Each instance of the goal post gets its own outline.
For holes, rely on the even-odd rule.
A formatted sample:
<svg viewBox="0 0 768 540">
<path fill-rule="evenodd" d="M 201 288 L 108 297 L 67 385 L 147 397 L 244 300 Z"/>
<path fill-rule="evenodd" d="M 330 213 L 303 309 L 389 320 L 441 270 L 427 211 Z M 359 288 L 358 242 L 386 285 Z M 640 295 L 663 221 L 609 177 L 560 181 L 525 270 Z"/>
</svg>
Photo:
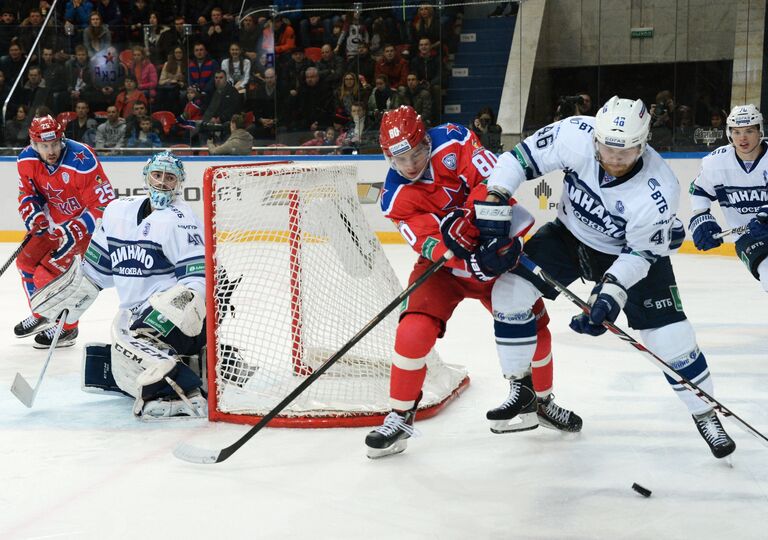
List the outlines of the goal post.
<svg viewBox="0 0 768 540">
<path fill-rule="evenodd" d="M 403 290 L 378 240 L 368 224 L 357 197 L 355 165 L 348 162 L 264 162 L 252 164 L 208 167 L 203 180 L 206 246 L 207 355 L 210 420 L 255 424 Z M 389 411 L 389 377 L 398 313 L 388 316 L 269 423 L 279 427 L 333 427 L 377 425 Z M 431 417 L 470 383 L 464 366 L 445 364 L 433 350 L 427 360 L 428 370 L 418 417 Z"/>
</svg>

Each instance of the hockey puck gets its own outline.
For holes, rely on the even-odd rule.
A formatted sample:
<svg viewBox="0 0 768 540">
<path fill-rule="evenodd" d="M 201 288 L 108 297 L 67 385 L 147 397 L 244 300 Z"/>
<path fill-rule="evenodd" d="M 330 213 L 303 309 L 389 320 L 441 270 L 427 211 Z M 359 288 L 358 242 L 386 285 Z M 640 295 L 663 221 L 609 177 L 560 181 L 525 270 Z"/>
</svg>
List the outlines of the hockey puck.
<svg viewBox="0 0 768 540">
<path fill-rule="evenodd" d="M 643 496 L 647 498 L 650 497 L 652 492 L 644 487 L 636 483 L 632 483 L 632 489 Z"/>
</svg>

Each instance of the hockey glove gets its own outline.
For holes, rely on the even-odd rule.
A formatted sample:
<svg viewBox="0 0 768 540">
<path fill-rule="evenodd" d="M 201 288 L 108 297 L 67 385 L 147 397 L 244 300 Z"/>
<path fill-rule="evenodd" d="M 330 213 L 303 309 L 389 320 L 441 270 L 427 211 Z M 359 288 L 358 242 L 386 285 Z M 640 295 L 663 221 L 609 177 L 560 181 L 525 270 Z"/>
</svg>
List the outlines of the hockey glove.
<svg viewBox="0 0 768 540">
<path fill-rule="evenodd" d="M 41 207 L 35 201 L 30 201 L 20 206 L 19 211 L 21 217 L 24 221 L 25 227 L 31 233 L 38 236 L 45 233 L 49 226 L 49 222 Z"/>
<path fill-rule="evenodd" d="M 768 205 L 761 207 L 754 218 L 748 223 L 749 234 L 756 240 L 764 241 L 768 240 Z"/>
<path fill-rule="evenodd" d="M 511 226 L 512 212 L 512 207 L 506 202 L 493 202 L 475 201 L 474 206 L 476 218 L 475 223 L 479 231 L 481 242 L 493 238 L 500 238 L 504 240 L 509 239 Z"/>
<path fill-rule="evenodd" d="M 456 256 L 464 260 L 469 260 L 472 254 L 477 247 L 478 243 L 479 231 L 472 221 L 473 213 L 471 209 L 465 208 L 460 208 L 452 211 L 443 218 L 440 225 L 443 241 L 448 249 Z"/>
<path fill-rule="evenodd" d="M 469 260 L 469 267 L 475 278 L 481 281 L 489 281 L 517 266 L 522 250 L 522 239 L 518 237 L 504 239 L 498 238 L 492 238 L 481 245 L 476 252 L 472 254 Z"/>
<path fill-rule="evenodd" d="M 694 243 L 698 250 L 705 251 L 715 248 L 722 244 L 723 240 L 719 238 L 717 239 L 713 238 L 713 235 L 723 232 L 721 228 L 717 223 L 714 217 L 708 210 L 692 217 L 689 223 L 689 230 L 691 231 Z"/>
<path fill-rule="evenodd" d="M 589 315 L 583 313 L 573 317 L 569 326 L 577 333 L 598 336 L 604 334 L 606 329 L 603 325 L 605 321 L 612 323 L 617 319 L 619 313 L 626 303 L 628 295 L 626 289 L 610 274 L 605 274 L 602 281 L 593 288 L 588 301 L 591 308 Z"/>
<path fill-rule="evenodd" d="M 58 242 L 59 246 L 51 255 L 52 260 L 60 263 L 71 254 L 77 243 L 85 239 L 90 232 L 85 222 L 78 218 L 76 218 L 55 226 L 50 235 L 51 240 Z"/>
</svg>

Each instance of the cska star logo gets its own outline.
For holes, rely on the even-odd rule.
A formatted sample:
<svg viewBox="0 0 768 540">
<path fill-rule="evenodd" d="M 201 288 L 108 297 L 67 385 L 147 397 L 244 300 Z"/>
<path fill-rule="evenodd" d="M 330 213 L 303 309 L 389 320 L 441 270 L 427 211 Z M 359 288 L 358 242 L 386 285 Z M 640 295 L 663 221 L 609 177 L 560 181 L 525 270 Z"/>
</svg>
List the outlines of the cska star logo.
<svg viewBox="0 0 768 540">
<path fill-rule="evenodd" d="M 446 195 L 447 195 L 448 201 L 442 208 L 442 210 L 450 211 L 451 210 L 462 206 L 466 197 L 466 192 L 462 188 L 462 186 L 457 186 L 456 189 L 451 189 L 448 187 L 444 187 L 442 188 Z"/>
<path fill-rule="evenodd" d="M 452 123 L 448 123 L 444 126 L 446 130 L 446 135 L 450 135 L 452 131 L 456 131 L 457 133 L 461 133 L 461 129 L 456 125 Z"/>
<path fill-rule="evenodd" d="M 79 161 L 81 164 L 85 162 L 88 159 L 84 152 L 85 151 L 79 151 L 74 154 L 74 159 Z"/>
<path fill-rule="evenodd" d="M 108 52 L 104 55 L 103 56 L 105 60 L 105 64 L 112 63 L 114 64 L 114 55 L 112 51 L 108 49 Z"/>
<path fill-rule="evenodd" d="M 45 187 L 47 194 L 48 201 L 52 203 L 56 203 L 63 204 L 64 200 L 59 196 L 65 190 L 61 189 L 55 189 L 48 183 Z"/>
</svg>

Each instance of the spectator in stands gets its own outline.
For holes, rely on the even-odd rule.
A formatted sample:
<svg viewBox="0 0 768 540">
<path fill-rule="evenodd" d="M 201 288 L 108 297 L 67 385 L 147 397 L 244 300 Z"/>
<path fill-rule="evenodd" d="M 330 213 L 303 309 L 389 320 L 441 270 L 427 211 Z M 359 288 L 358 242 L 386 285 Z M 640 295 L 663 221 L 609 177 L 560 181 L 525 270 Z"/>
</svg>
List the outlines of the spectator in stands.
<svg viewBox="0 0 768 540">
<path fill-rule="evenodd" d="M 0 59 L 0 70 L 2 70 L 6 76 L 7 80 L 12 82 L 15 81 L 22 69 L 25 59 L 24 55 L 20 46 L 18 43 L 12 42 L 8 49 L 8 55 L 4 56 Z"/>
<path fill-rule="evenodd" d="M 174 23 L 172 28 L 166 32 L 162 32 L 158 40 L 158 48 L 161 58 L 166 58 L 173 52 L 176 47 L 180 47 L 184 51 L 185 57 L 188 52 L 189 40 L 189 36 L 186 31 L 185 26 L 185 20 L 183 16 L 178 15 L 174 17 Z"/>
<path fill-rule="evenodd" d="M 369 51 L 372 57 L 377 61 L 379 60 L 383 52 L 383 47 L 387 40 L 387 35 L 382 17 L 375 17 L 371 26 L 369 47 Z"/>
<path fill-rule="evenodd" d="M 421 117 L 427 127 L 431 126 L 432 114 L 432 104 L 431 93 L 420 82 L 415 73 L 410 73 L 407 77 L 407 86 L 403 96 L 403 104 L 413 107 Z"/>
<path fill-rule="evenodd" d="M 16 108 L 16 113 L 14 118 L 5 122 L 4 131 L 5 145 L 12 147 L 23 147 L 29 145 L 28 128 L 29 123 L 28 116 L 29 109 L 26 105 L 22 104 Z"/>
<path fill-rule="evenodd" d="M 115 105 L 118 110 L 119 115 L 123 118 L 127 118 L 133 113 L 133 105 L 138 101 L 143 102 L 145 106 L 148 106 L 148 101 L 146 96 L 142 91 L 137 88 L 137 83 L 136 78 L 131 75 L 126 75 L 124 83 L 124 90 L 118 94 L 115 103 Z"/>
<path fill-rule="evenodd" d="M 370 56 L 368 44 L 366 42 L 362 42 L 358 45 L 357 54 L 349 60 L 346 65 L 346 70 L 354 73 L 360 77 L 360 82 L 369 93 L 372 88 L 374 80 L 375 67 L 376 61 Z"/>
<path fill-rule="evenodd" d="M 203 114 L 203 103 L 198 89 L 192 85 L 186 88 L 186 104 L 180 116 L 178 117 L 177 122 L 182 126 L 196 133 L 197 131 L 198 122 L 202 120 Z"/>
<path fill-rule="evenodd" d="M 477 136 L 485 148 L 495 153 L 501 153 L 502 149 L 501 142 L 501 137 L 502 129 L 496 122 L 496 117 L 492 107 L 483 107 L 478 113 L 474 119 L 470 128 Z"/>
<path fill-rule="evenodd" d="M 364 97 L 364 92 L 361 87 L 359 79 L 356 74 L 350 71 L 345 74 L 342 80 L 342 83 L 336 93 L 336 106 L 341 107 L 348 117 L 351 113 L 351 107 L 353 103 L 363 101 Z"/>
<path fill-rule="evenodd" d="M 225 71 L 217 70 L 214 76 L 215 83 L 214 84 L 215 88 L 209 104 L 204 112 L 202 122 L 202 130 L 208 133 L 220 133 L 225 130 L 227 125 L 231 119 L 232 115 L 240 113 L 242 109 L 242 99 L 240 95 L 228 81 Z M 226 126 L 222 130 L 221 126 Z"/>
<path fill-rule="evenodd" d="M 13 99 L 28 106 L 29 110 L 35 110 L 41 106 L 50 107 L 50 93 L 42 76 L 41 69 L 37 66 L 33 66 L 28 69 L 27 76 L 27 80 L 22 88 L 17 91 Z M 27 119 L 31 122 L 31 117 Z"/>
<path fill-rule="evenodd" d="M 164 110 L 171 111 L 177 114 L 181 111 L 180 99 L 186 86 L 187 76 L 187 64 L 184 52 L 181 47 L 176 47 L 172 53 L 168 55 L 168 59 L 161 71 L 157 90 L 156 105 L 157 110 Z"/>
<path fill-rule="evenodd" d="M 439 55 L 433 53 L 430 39 L 425 37 L 419 40 L 418 49 L 418 54 L 411 58 L 410 65 L 410 73 L 415 73 L 420 83 L 425 83 L 433 87 L 440 87 L 442 74 Z"/>
<path fill-rule="evenodd" d="M 306 47 L 320 47 L 324 44 L 328 43 L 327 39 L 331 29 L 331 19 L 328 17 L 325 18 L 316 12 L 314 12 L 307 17 L 302 18 L 299 24 L 299 30 L 301 46 Z"/>
<path fill-rule="evenodd" d="M 222 58 L 226 55 L 227 45 L 234 38 L 234 29 L 232 25 L 223 19 L 223 13 L 221 7 L 214 7 L 211 11 L 211 21 L 202 27 L 202 37 L 211 56 L 218 60 Z"/>
<path fill-rule="evenodd" d="M 42 28 L 42 24 L 44 19 L 39 8 L 34 7 L 29 10 L 29 16 L 22 21 L 18 29 L 18 41 L 23 50 L 32 53 L 32 46 L 37 36 L 40 32 Z M 45 33 L 41 39 L 40 44 L 45 44 L 53 41 L 50 33 Z"/>
<path fill-rule="evenodd" d="M 358 48 L 361 43 L 367 43 L 369 39 L 367 30 L 360 18 L 360 13 L 356 11 L 351 11 L 345 15 L 341 33 L 336 44 L 334 51 L 337 54 L 344 54 L 348 63 L 358 52 Z"/>
<path fill-rule="evenodd" d="M 321 57 L 316 66 L 320 75 L 321 80 L 325 82 L 329 87 L 334 88 L 339 87 L 344 70 L 344 63 L 341 57 L 337 56 L 334 52 L 330 44 L 324 44 L 321 48 Z"/>
<path fill-rule="evenodd" d="M 242 50 L 239 44 L 235 42 L 229 46 L 229 56 L 222 61 L 221 68 L 227 75 L 227 79 L 233 86 L 238 93 L 244 95 L 246 92 L 251 72 L 251 63 L 249 59 L 242 56 Z"/>
<path fill-rule="evenodd" d="M 675 151 L 696 151 L 697 149 L 694 137 L 696 130 L 693 119 L 694 117 L 692 107 L 685 105 L 680 105 L 676 110 L 675 119 L 675 126 L 673 134 L 673 146 Z"/>
<path fill-rule="evenodd" d="M 149 24 L 150 9 L 147 5 L 146 0 L 134 0 L 132 7 L 131 5 L 130 13 L 127 18 L 127 23 L 129 38 L 130 41 L 135 43 L 144 41 L 146 49 L 149 49 L 146 39 L 145 32 L 143 26 Z"/>
<path fill-rule="evenodd" d="M 581 102 L 576 104 L 577 114 L 580 115 L 585 115 L 592 116 L 592 102 L 590 94 L 582 91 L 577 94 L 581 97 Z"/>
<path fill-rule="evenodd" d="M 88 103 L 83 100 L 79 100 L 76 104 L 75 108 L 76 118 L 70 121 L 66 126 L 65 135 L 69 139 L 84 143 L 94 147 L 95 141 L 97 124 L 96 120 L 90 117 L 90 109 Z"/>
<path fill-rule="evenodd" d="M 119 116 L 117 109 L 113 104 L 106 109 L 107 115 L 107 120 L 97 127 L 96 134 L 95 148 L 100 150 L 112 148 L 119 148 L 125 146 L 126 133 L 127 125 L 125 120 Z"/>
<path fill-rule="evenodd" d="M 435 16 L 434 10 L 429 4 L 420 4 L 418 11 L 412 22 L 411 41 L 411 47 L 414 51 L 419 46 L 422 38 L 429 39 L 431 51 L 436 51 L 439 49 L 441 36 L 439 17 Z"/>
<path fill-rule="evenodd" d="M 139 129 L 131 134 L 127 143 L 128 148 L 155 148 L 164 146 L 158 134 L 152 130 L 152 121 L 147 117 L 139 119 Z"/>
<path fill-rule="evenodd" d="M 132 50 L 133 61 L 130 67 L 131 75 L 135 76 L 138 84 L 138 89 L 142 91 L 147 98 L 151 101 L 156 94 L 156 90 L 158 83 L 158 77 L 157 70 L 153 64 L 148 59 L 145 54 L 144 48 L 140 46 L 134 46 Z"/>
<path fill-rule="evenodd" d="M 64 66 L 55 59 L 54 52 L 50 47 L 43 47 L 41 55 L 42 62 L 40 64 L 42 72 L 42 76 L 50 93 L 51 104 L 54 112 L 57 114 L 64 110 L 69 110 L 69 106 L 67 97 L 67 81 Z"/>
<path fill-rule="evenodd" d="M 278 69 L 278 83 L 281 93 L 285 93 L 292 92 L 294 96 L 296 91 L 305 79 L 305 73 L 307 68 L 312 67 L 312 62 L 306 58 L 303 49 L 297 48 L 291 52 L 291 56 L 282 69 Z"/>
<path fill-rule="evenodd" d="M 207 143 L 210 155 L 250 155 L 254 142 L 253 138 L 249 132 L 244 129 L 245 120 L 243 114 L 235 114 L 231 116 L 230 125 L 230 136 L 223 144 L 216 146 L 213 140 L 209 139 Z"/>
<path fill-rule="evenodd" d="M 375 75 L 386 75 L 390 84 L 390 88 L 397 91 L 401 94 L 405 92 L 409 70 L 408 63 L 402 58 L 397 55 L 396 48 L 390 44 L 386 44 L 383 49 L 383 55 L 381 59 L 375 66 Z"/>
<path fill-rule="evenodd" d="M 122 24 L 122 15 L 117 0 L 97 0 L 95 7 L 101 17 L 103 24 L 109 27 L 113 27 L 116 31 Z"/>
<path fill-rule="evenodd" d="M 272 29 L 274 37 L 274 54 L 279 57 L 291 52 L 296 48 L 295 32 L 291 25 L 290 20 L 281 16 L 276 16 L 272 23 Z"/>
<path fill-rule="evenodd" d="M 163 63 L 168 55 L 163 55 L 160 46 L 160 42 L 162 35 L 170 31 L 169 27 L 160 24 L 158 13 L 153 11 L 149 13 L 148 27 L 143 32 L 144 47 L 148 54 L 149 59 L 152 64 L 159 65 Z"/>
<path fill-rule="evenodd" d="M 91 24 L 83 31 L 83 43 L 86 48 L 89 58 L 94 56 L 111 45 L 112 41 L 111 31 L 103 23 L 102 16 L 96 11 L 91 13 L 89 20 Z"/>
<path fill-rule="evenodd" d="M 368 102 L 368 110 L 375 126 L 379 124 L 384 112 L 400 107 L 400 99 L 398 93 L 391 89 L 386 75 L 381 74 L 375 77 L 375 85 Z"/>
<path fill-rule="evenodd" d="M 5 100 L 8 96 L 10 89 L 8 84 L 2 71 L 0 71 L 0 103 L 5 103 Z"/>
<path fill-rule="evenodd" d="M 201 93 L 206 94 L 207 100 L 214 89 L 214 74 L 218 68 L 217 62 L 208 56 L 205 44 L 199 42 L 194 45 L 193 53 L 194 57 L 189 62 L 188 66 L 189 84 L 197 86 Z"/>
<path fill-rule="evenodd" d="M 108 105 L 114 104 L 119 88 L 122 87 L 125 75 L 125 69 L 119 61 L 118 52 L 114 46 L 110 46 L 90 58 L 90 65 L 94 89 L 94 96 L 91 105 L 97 110 L 105 110 Z"/>
<path fill-rule="evenodd" d="M 90 96 L 92 96 L 93 86 L 88 56 L 86 48 L 82 44 L 75 47 L 75 53 L 74 58 L 70 59 L 65 65 L 66 81 L 70 99 L 70 104 L 74 104 L 81 99 L 89 100 Z"/>
<path fill-rule="evenodd" d="M 333 96 L 328 86 L 320 80 L 317 68 L 311 67 L 305 71 L 305 81 L 291 98 L 290 109 L 294 115 L 292 125 L 293 129 L 297 131 L 314 131 L 318 129 L 327 127 L 331 122 L 334 108 L 333 103 Z"/>
<path fill-rule="evenodd" d="M 252 15 L 248 15 L 242 19 L 238 36 L 239 42 L 243 52 L 243 56 L 249 59 L 253 63 L 258 57 L 259 43 L 263 32 L 258 27 Z"/>
<path fill-rule="evenodd" d="M 248 103 L 248 108 L 253 111 L 255 118 L 255 122 L 251 129 L 254 136 L 257 140 L 274 140 L 276 135 L 275 128 L 276 128 L 277 112 L 281 113 L 284 108 L 277 91 L 276 76 L 274 68 L 267 68 L 264 74 L 264 83 L 258 88 L 253 96 Z"/>
<path fill-rule="evenodd" d="M 15 11 L 6 5 L 0 10 L 0 51 L 7 51 L 10 46 L 13 39 L 17 34 L 18 28 L 15 21 Z"/>
<path fill-rule="evenodd" d="M 346 147 L 355 149 L 368 148 L 374 147 L 378 140 L 378 131 L 371 121 L 367 117 L 366 109 L 364 103 L 357 102 L 352 105 L 351 120 L 347 126 L 347 130 L 341 145 Z M 341 152 L 344 153 L 344 148 Z"/>
<path fill-rule="evenodd" d="M 152 131 L 159 133 L 162 129 L 162 125 L 157 121 L 151 118 L 148 114 L 146 104 L 140 101 L 136 101 L 133 105 L 133 114 L 126 118 L 126 136 L 136 133 L 140 130 L 140 121 L 145 118 L 150 120 Z"/>
<path fill-rule="evenodd" d="M 649 141 L 653 148 L 659 151 L 666 151 L 671 150 L 674 125 L 675 103 L 671 92 L 667 90 L 663 90 L 656 94 L 655 103 L 650 106 L 651 122 L 650 136 Z"/>
</svg>

